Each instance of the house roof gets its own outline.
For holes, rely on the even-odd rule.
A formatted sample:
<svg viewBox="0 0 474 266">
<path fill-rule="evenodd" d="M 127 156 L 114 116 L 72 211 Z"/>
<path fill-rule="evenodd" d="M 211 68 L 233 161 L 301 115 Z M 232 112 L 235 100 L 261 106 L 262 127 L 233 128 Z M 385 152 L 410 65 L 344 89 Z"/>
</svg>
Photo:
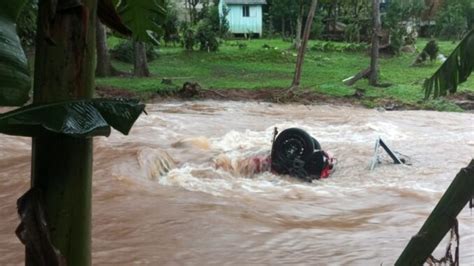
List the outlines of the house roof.
<svg viewBox="0 0 474 266">
<path fill-rule="evenodd" d="M 251 5 L 264 5 L 266 4 L 266 0 L 225 0 L 223 1 L 227 4 L 234 4 Z"/>
</svg>

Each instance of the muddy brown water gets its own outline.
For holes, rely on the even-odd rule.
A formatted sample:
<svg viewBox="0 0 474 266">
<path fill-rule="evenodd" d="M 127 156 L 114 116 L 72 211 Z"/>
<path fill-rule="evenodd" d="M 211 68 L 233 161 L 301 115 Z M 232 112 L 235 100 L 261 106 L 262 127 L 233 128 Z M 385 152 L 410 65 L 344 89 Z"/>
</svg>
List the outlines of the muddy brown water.
<svg viewBox="0 0 474 266">
<path fill-rule="evenodd" d="M 352 265 L 392 265 L 409 240 L 418 230 L 458 171 L 469 163 L 474 153 L 474 114 L 421 111 L 401 111 L 387 112 L 342 106 L 321 105 L 311 106 L 256 103 L 200 101 L 196 102 L 171 102 L 147 106 L 148 115 L 142 115 L 128 137 L 115 132 L 108 138 L 96 138 L 93 186 L 93 265 L 125 265 L 140 264 L 163 265 L 247 265 L 251 264 Z M 274 126 L 282 129 L 295 126 L 303 128 L 319 140 L 325 150 L 330 151 L 338 160 L 336 170 L 329 179 L 308 184 L 289 178 L 266 173 L 249 176 L 238 171 L 238 159 L 269 152 Z M 24 249 L 13 233 L 18 223 L 15 202 L 29 187 L 30 139 L 0 135 L 0 217 L 0 265 L 19 265 L 23 263 Z M 474 217 L 467 206 L 459 216 L 461 243 L 460 248 L 461 264 L 474 265 Z M 410 158 L 411 166 L 392 165 L 387 156 L 382 155 L 382 163 L 372 171 L 368 171 L 375 140 L 381 136 L 393 149 Z M 174 160 L 175 168 L 164 176 L 158 176 L 165 151 Z M 225 155 L 236 170 L 214 169 L 215 159 Z M 446 249 L 444 241 L 434 254 L 438 256 Z"/>
</svg>

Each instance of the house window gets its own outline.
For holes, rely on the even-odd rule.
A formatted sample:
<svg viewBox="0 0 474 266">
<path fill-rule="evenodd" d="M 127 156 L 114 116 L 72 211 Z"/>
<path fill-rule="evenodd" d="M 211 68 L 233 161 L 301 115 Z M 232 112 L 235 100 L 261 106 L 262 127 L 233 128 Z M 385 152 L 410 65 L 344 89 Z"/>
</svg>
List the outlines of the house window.
<svg viewBox="0 0 474 266">
<path fill-rule="evenodd" d="M 249 17 L 250 15 L 250 6 L 248 5 L 243 5 L 243 17 Z"/>
</svg>

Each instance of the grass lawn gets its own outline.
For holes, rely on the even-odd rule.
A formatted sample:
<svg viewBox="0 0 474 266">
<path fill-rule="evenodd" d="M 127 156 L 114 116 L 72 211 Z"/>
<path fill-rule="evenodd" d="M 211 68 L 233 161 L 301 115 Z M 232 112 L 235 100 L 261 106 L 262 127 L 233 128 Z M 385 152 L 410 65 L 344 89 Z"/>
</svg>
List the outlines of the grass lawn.
<svg viewBox="0 0 474 266">
<path fill-rule="evenodd" d="M 159 58 L 149 64 L 153 76 L 149 78 L 126 78 L 122 77 L 100 78 L 96 80 L 98 86 L 111 86 L 139 92 L 156 92 L 162 90 L 169 89 L 170 85 L 160 84 L 163 78 L 171 79 L 175 87 L 179 87 L 186 81 L 198 82 L 203 88 L 236 89 L 287 88 L 292 81 L 296 58 L 296 51 L 288 49 L 292 44 L 276 39 L 260 39 L 256 40 L 225 41 L 218 52 L 210 53 L 197 51 L 188 53 L 179 47 L 164 47 L 159 50 Z M 424 79 L 430 76 L 440 66 L 440 62 L 428 63 L 420 67 L 409 67 L 417 54 L 404 54 L 391 58 L 384 58 L 380 59 L 381 82 L 394 84 L 387 88 L 375 88 L 368 86 L 367 80 L 361 80 L 352 87 L 348 87 L 343 84 L 342 80 L 369 66 L 370 59 L 366 52 L 324 52 L 309 50 L 306 55 L 303 70 L 301 85 L 305 88 L 311 89 L 324 94 L 339 97 L 353 95 L 356 89 L 365 90 L 365 96 L 361 101 L 371 108 L 379 99 L 391 99 L 404 103 L 432 109 L 457 111 L 457 106 L 442 100 L 430 101 L 421 103 L 423 96 L 421 85 Z M 439 42 L 440 52 L 447 56 L 455 48 L 456 44 L 449 42 Z M 459 91 L 474 91 L 474 77 L 459 87 Z M 133 66 L 129 64 L 113 61 L 114 66 L 123 71 L 130 71 Z M 418 40 L 417 49 L 421 50 L 426 44 L 426 40 Z M 109 41 L 110 45 L 116 45 L 118 41 L 112 37 Z M 311 41 L 308 47 L 312 47 L 317 41 Z M 344 46 L 345 44 L 335 43 L 334 46 Z M 272 48 L 263 48 L 264 44 Z"/>
</svg>

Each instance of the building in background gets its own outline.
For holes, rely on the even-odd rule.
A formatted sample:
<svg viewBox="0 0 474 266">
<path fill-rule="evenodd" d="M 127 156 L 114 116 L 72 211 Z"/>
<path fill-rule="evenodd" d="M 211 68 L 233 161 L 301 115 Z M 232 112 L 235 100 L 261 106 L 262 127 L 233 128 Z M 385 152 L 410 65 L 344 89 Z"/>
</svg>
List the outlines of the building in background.
<svg viewBox="0 0 474 266">
<path fill-rule="evenodd" d="M 220 0 L 219 5 L 219 12 L 221 17 L 225 16 L 229 24 L 229 30 L 231 34 L 238 35 L 257 35 L 261 38 L 263 31 L 263 5 L 266 5 L 266 0 Z"/>
</svg>

